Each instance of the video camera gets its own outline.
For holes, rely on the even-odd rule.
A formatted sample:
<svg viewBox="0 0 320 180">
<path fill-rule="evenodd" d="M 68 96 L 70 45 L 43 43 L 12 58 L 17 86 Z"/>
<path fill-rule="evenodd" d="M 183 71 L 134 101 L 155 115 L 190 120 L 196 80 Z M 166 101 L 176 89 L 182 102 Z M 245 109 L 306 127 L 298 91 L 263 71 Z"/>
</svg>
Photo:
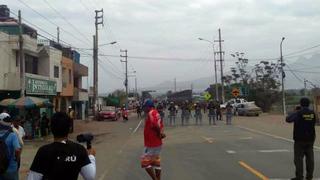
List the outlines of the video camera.
<svg viewBox="0 0 320 180">
<path fill-rule="evenodd" d="M 77 141 L 80 143 L 86 143 L 87 147 L 87 149 L 91 149 L 92 145 L 91 147 L 91 142 L 94 138 L 93 134 L 91 133 L 87 133 L 85 134 L 81 134 L 77 136 Z"/>
</svg>

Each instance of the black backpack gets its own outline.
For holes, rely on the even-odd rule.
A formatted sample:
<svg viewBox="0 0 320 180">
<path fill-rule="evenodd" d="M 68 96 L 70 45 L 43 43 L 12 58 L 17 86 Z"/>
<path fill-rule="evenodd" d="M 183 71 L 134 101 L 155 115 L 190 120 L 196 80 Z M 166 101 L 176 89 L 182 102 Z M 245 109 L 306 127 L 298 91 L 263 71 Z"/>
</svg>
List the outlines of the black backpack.
<svg viewBox="0 0 320 180">
<path fill-rule="evenodd" d="M 9 166 L 9 156 L 8 147 L 5 141 L 6 141 L 7 138 L 12 131 L 13 133 L 12 129 L 10 130 L 9 130 L 1 137 L 0 138 L 0 174 L 4 174 L 7 170 Z"/>
</svg>

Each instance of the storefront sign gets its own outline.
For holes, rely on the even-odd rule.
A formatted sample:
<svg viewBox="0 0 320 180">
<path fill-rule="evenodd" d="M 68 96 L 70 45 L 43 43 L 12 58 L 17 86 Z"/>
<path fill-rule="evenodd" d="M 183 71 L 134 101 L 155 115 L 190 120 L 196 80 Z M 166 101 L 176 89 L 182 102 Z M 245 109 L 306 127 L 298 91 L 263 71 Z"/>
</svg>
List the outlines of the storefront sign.
<svg viewBox="0 0 320 180">
<path fill-rule="evenodd" d="M 57 86 L 55 81 L 45 80 L 28 77 L 26 77 L 26 94 L 46 95 L 56 95 L 56 92 Z"/>
</svg>

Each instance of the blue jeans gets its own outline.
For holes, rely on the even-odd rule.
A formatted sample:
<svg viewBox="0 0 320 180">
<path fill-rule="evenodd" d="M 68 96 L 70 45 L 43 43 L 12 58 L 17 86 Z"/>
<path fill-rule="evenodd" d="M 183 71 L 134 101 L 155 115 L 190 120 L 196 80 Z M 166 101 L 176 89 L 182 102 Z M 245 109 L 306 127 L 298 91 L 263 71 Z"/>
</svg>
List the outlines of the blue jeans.
<svg viewBox="0 0 320 180">
<path fill-rule="evenodd" d="M 18 171 L 13 171 L 15 172 L 7 172 L 1 175 L 0 176 L 0 180 L 19 180 L 19 175 Z"/>
</svg>

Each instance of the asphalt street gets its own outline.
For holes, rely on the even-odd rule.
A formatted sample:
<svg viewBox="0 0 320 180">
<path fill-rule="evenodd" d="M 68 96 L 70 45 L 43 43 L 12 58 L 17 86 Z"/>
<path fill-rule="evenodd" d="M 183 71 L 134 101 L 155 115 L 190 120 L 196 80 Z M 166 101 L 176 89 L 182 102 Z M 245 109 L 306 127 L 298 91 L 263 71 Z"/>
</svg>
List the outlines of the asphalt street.
<svg viewBox="0 0 320 180">
<path fill-rule="evenodd" d="M 237 124 L 228 126 L 224 122 L 219 121 L 217 126 L 209 126 L 206 117 L 202 126 L 191 125 L 187 126 L 165 127 L 167 137 L 164 141 L 161 157 L 162 158 L 163 180 L 206 180 L 210 179 L 225 180 L 285 179 L 294 177 L 293 152 L 293 144 L 291 140 L 284 137 L 277 136 L 269 133 L 244 127 Z M 97 151 L 97 180 L 145 180 L 149 179 L 146 173 L 140 167 L 140 163 L 139 159 L 143 150 L 143 120 L 139 120 L 135 118 L 131 118 L 127 123 L 120 122 L 111 130 L 110 134 L 98 137 L 94 144 Z M 317 168 L 320 162 L 320 147 L 315 147 L 315 179 L 320 177 L 320 172 Z M 257 117 L 248 117 L 248 120 L 252 119 Z"/>
</svg>

